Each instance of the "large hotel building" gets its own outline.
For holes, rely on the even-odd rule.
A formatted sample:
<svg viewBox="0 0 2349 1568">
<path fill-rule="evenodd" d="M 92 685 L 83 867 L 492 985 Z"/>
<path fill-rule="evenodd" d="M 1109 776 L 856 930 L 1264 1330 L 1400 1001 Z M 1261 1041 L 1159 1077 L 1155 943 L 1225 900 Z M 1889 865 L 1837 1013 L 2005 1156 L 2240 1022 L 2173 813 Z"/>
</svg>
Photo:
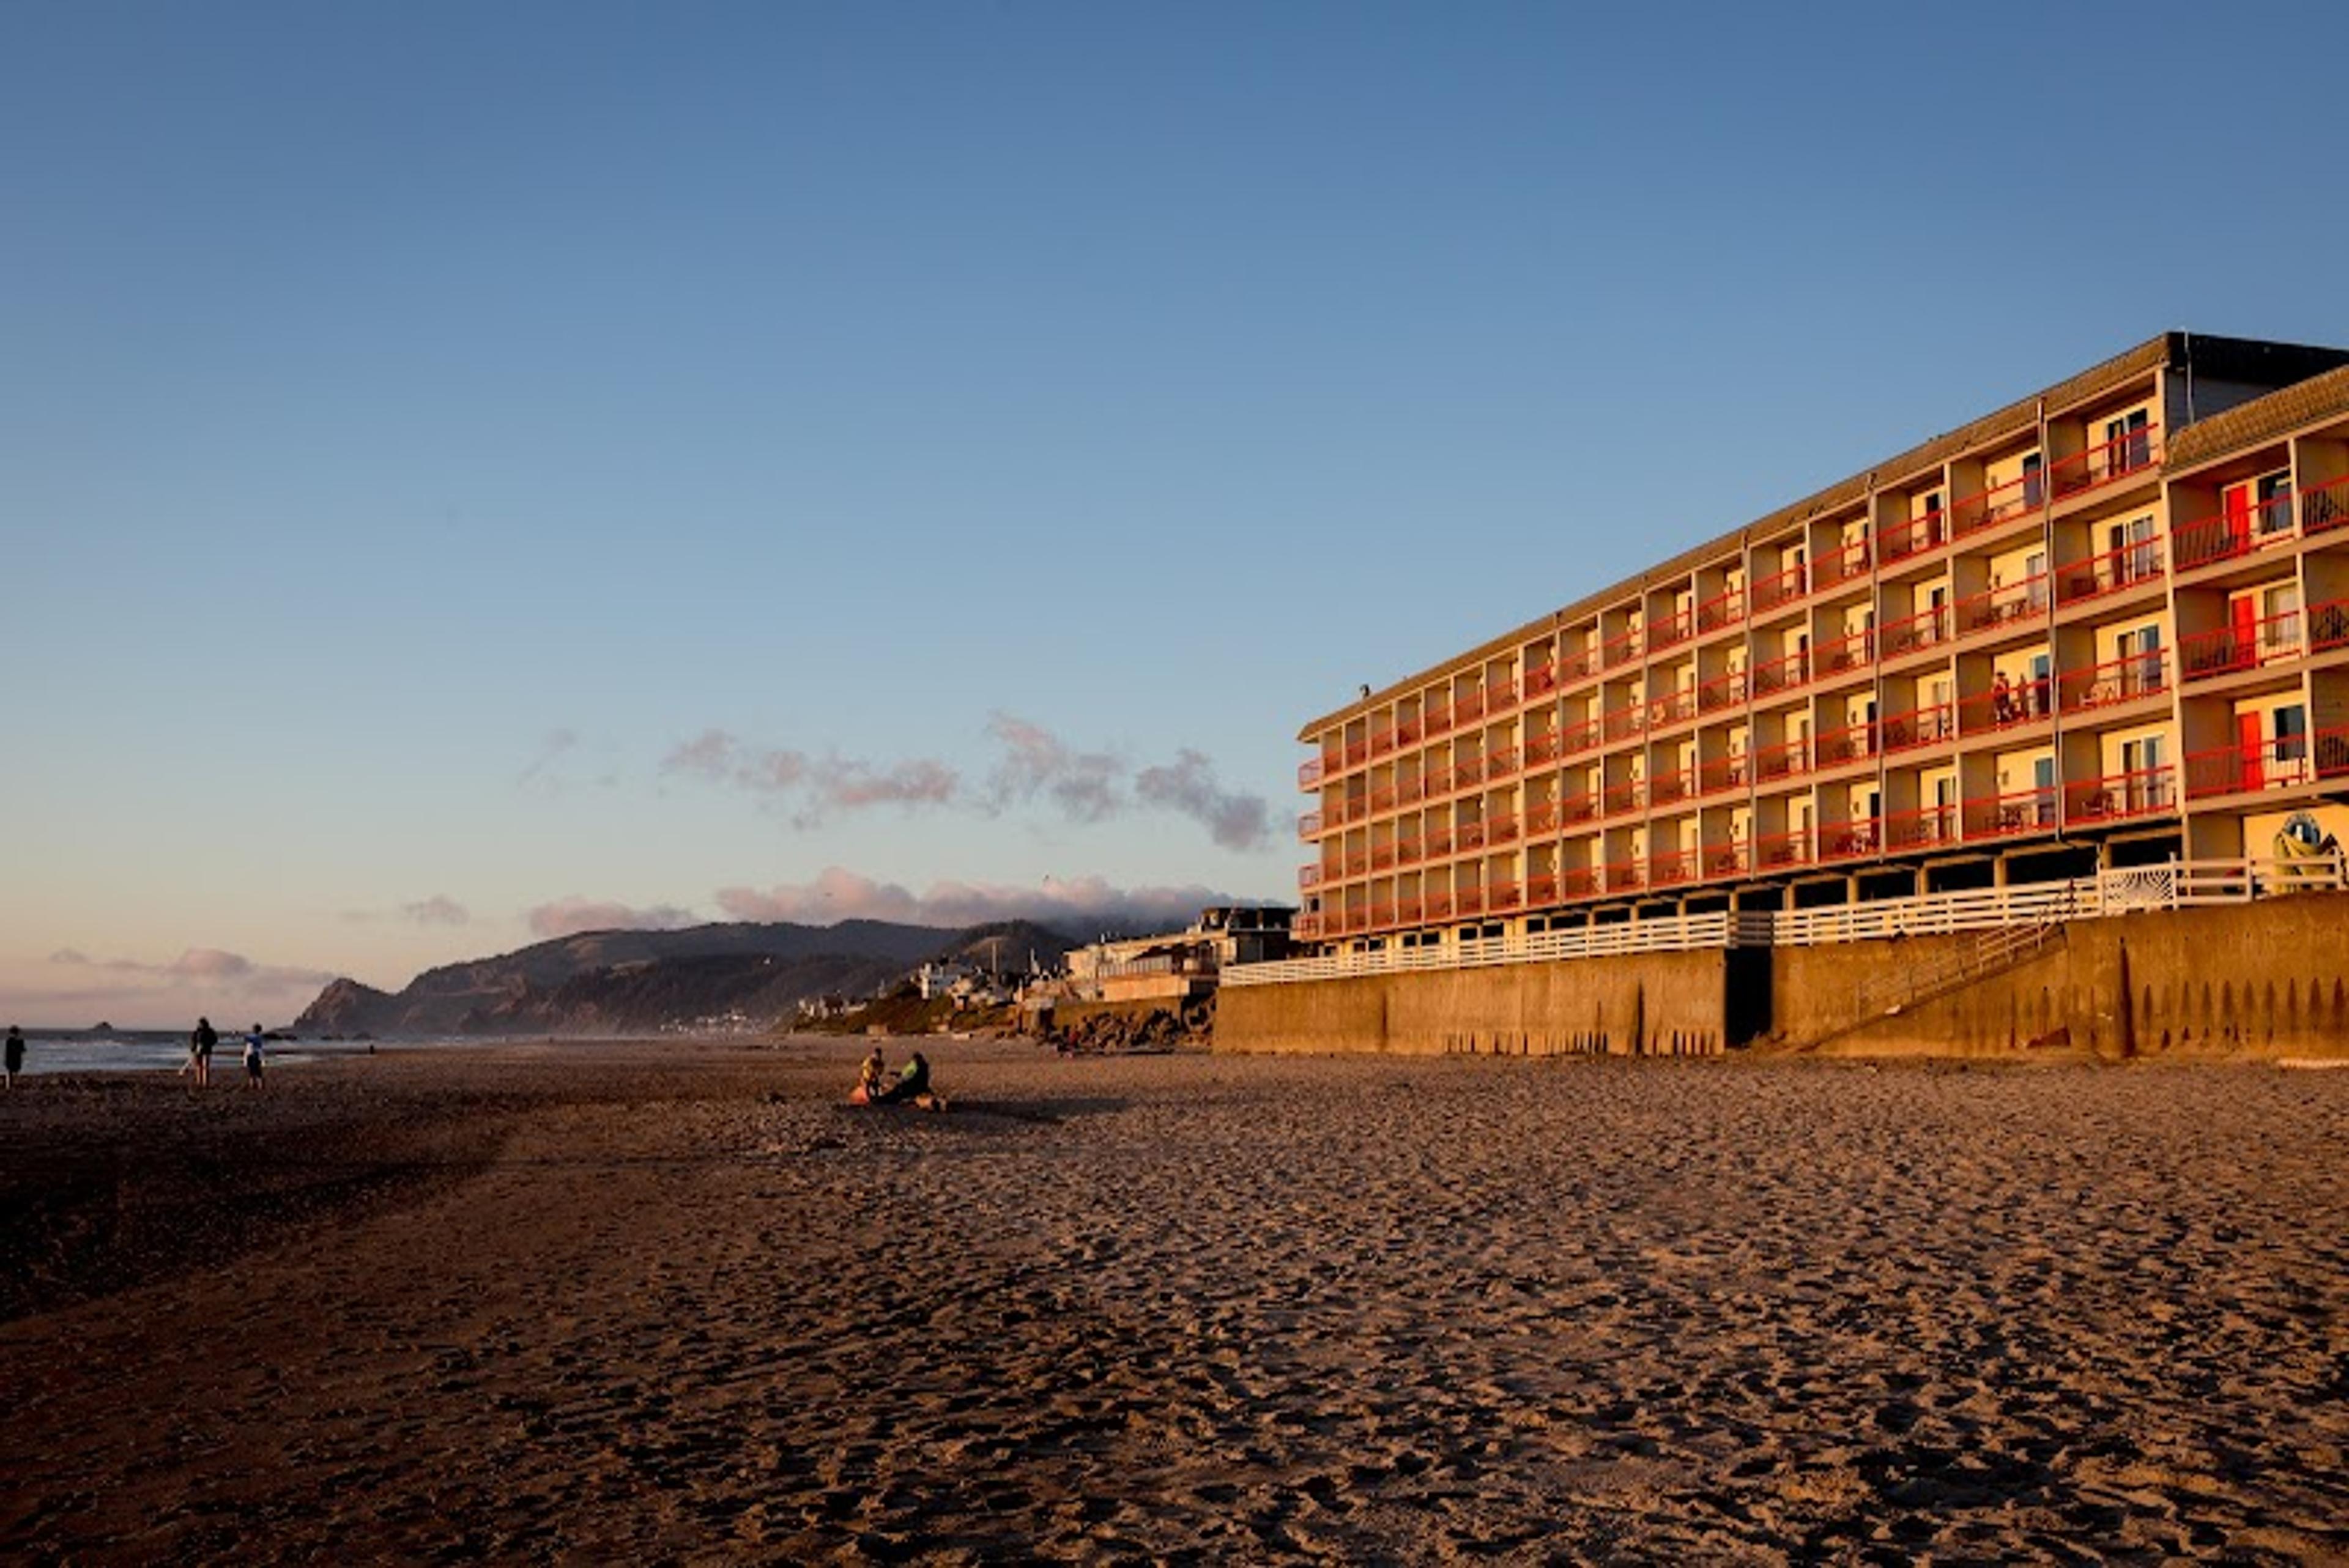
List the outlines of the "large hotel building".
<svg viewBox="0 0 2349 1568">
<path fill-rule="evenodd" d="M 2172 332 L 1306 725 L 1299 938 L 1330 949 L 1409 947 L 1713 909 L 1789 909 L 2049 879 L 2162 859 L 2262 855 L 2297 815 L 2348 837 L 2349 707 L 2349 352 Z"/>
</svg>

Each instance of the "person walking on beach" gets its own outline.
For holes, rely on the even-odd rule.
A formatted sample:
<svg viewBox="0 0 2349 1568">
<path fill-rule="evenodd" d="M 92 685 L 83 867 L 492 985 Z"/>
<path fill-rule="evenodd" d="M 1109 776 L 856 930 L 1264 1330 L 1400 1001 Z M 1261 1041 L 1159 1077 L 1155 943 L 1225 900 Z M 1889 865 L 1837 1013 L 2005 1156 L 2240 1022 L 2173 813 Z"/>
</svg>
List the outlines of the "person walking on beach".
<svg viewBox="0 0 2349 1568">
<path fill-rule="evenodd" d="M 5 1045 L 5 1082 L 7 1089 L 12 1090 L 24 1064 L 26 1043 L 18 1026 L 11 1024 L 7 1031 Z"/>
<path fill-rule="evenodd" d="M 264 1088 L 264 1036 L 260 1024 L 256 1022 L 244 1038 L 243 1062 L 248 1076 L 248 1087 L 254 1089 Z"/>
<path fill-rule="evenodd" d="M 219 1039 L 217 1032 L 210 1023 L 208 1017 L 201 1017 L 191 1037 L 189 1065 L 192 1068 L 195 1087 L 208 1086 L 211 1057 Z"/>
</svg>

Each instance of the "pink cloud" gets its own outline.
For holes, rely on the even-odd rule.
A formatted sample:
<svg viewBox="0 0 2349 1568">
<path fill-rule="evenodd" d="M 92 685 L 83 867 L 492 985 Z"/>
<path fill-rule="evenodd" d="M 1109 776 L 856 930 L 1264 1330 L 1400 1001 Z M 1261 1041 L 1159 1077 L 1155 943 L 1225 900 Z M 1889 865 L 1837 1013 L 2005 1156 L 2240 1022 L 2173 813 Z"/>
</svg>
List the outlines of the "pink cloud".
<svg viewBox="0 0 2349 1568">
<path fill-rule="evenodd" d="M 1012 919 L 1029 919 L 1079 936 L 1101 929 L 1171 929 L 1186 925 L 1206 907 L 1241 900 L 1202 886 L 1119 888 L 1096 876 L 1069 880 L 1049 877 L 1036 888 L 941 880 L 920 894 L 833 866 L 808 883 L 760 888 L 736 887 L 720 889 L 715 898 L 725 914 L 736 919 L 829 925 L 843 919 L 866 919 L 954 928 Z"/>
<path fill-rule="evenodd" d="M 593 930 L 623 929 L 674 929 L 696 924 L 698 919 L 691 910 L 667 905 L 639 909 L 623 904 L 573 897 L 541 905 L 528 911 L 525 918 L 530 929 L 543 939 L 554 939 Z"/>
</svg>

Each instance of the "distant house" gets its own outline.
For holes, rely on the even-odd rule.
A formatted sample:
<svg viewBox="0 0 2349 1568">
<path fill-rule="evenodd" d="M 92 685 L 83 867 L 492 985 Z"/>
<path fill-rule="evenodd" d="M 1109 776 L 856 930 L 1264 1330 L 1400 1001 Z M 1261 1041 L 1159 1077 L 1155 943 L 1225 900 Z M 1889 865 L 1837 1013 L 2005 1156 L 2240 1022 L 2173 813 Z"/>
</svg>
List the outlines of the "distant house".
<svg viewBox="0 0 2349 1568">
<path fill-rule="evenodd" d="M 1077 998 L 1100 1001 L 1183 1000 L 1213 992 L 1223 967 L 1288 957 L 1290 927 L 1298 910 L 1288 906 L 1228 906 L 1204 909 L 1198 920 L 1184 931 L 1098 942 L 1069 953 L 1069 987 Z"/>
<path fill-rule="evenodd" d="M 958 960 L 934 961 L 921 965 L 915 977 L 922 1000 L 928 1001 L 953 994 L 957 987 L 977 981 L 980 972 L 976 965 Z"/>
</svg>

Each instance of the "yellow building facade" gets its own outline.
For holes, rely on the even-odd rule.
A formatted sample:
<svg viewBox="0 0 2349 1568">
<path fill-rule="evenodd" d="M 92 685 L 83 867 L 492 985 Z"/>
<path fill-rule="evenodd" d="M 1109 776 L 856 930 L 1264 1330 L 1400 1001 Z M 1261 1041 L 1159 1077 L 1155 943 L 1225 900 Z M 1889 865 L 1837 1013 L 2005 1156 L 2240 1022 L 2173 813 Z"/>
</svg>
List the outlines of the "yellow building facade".
<svg viewBox="0 0 2349 1568">
<path fill-rule="evenodd" d="M 2171 333 L 1304 726 L 1300 940 L 1349 949 L 1410 947 L 1713 909 L 1793 909 L 2071 877 L 2103 867 L 2269 853 L 2275 835 L 2299 814 L 2348 839 L 2349 631 L 2349 351 Z"/>
</svg>

